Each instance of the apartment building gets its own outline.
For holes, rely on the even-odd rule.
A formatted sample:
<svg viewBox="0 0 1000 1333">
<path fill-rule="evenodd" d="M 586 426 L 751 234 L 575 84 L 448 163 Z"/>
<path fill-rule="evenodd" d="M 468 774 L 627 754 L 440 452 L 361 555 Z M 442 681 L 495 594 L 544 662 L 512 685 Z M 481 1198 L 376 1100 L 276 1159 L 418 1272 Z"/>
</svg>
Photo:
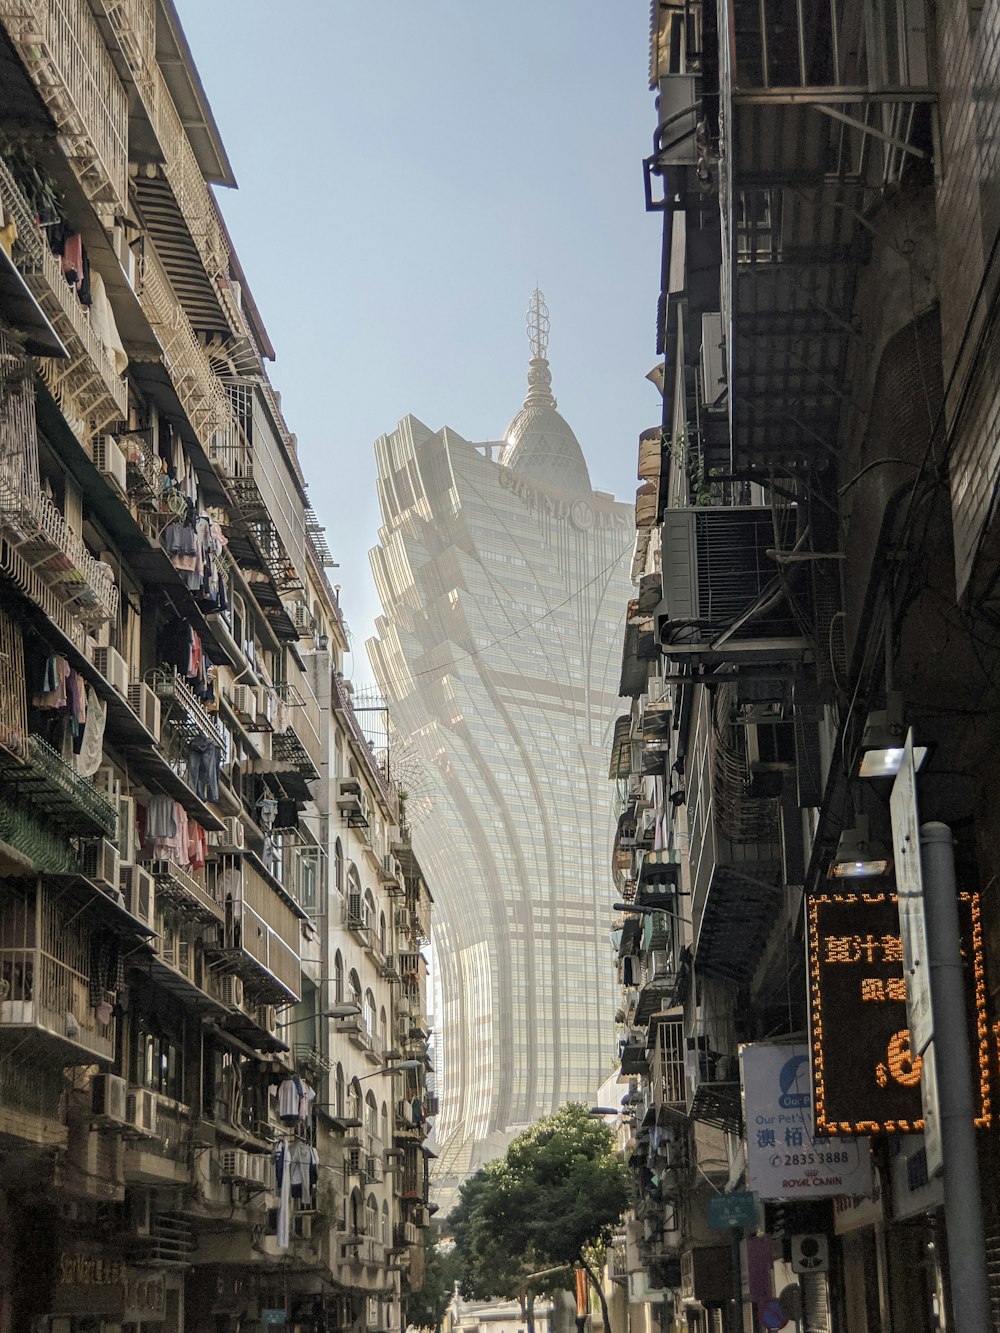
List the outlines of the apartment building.
<svg viewBox="0 0 1000 1333">
<path fill-rule="evenodd" d="M 996 6 L 652 1 L 650 85 L 657 98 L 652 148 L 645 161 L 646 207 L 664 222 L 656 340 L 663 415 L 639 440 L 634 585 L 623 649 L 620 714 L 609 763 L 619 814 L 612 863 L 622 1130 L 636 1198 L 611 1266 L 662 1329 L 780 1327 L 861 1331 L 950 1327 L 970 1287 L 987 1280 L 996 1328 L 997 1154 L 989 1101 L 998 1073 L 992 973 L 997 969 L 995 698 L 996 473 L 993 436 L 997 191 L 986 143 L 996 127 Z M 903 971 L 918 821 L 947 824 L 958 887 L 967 1014 L 934 1033 L 934 1061 L 967 1039 L 982 1203 L 969 1191 L 964 1210 L 982 1214 L 986 1242 L 971 1252 L 948 1193 L 948 1163 L 924 1111 L 936 1105 L 913 1024 L 914 979 Z M 907 735 L 917 747 L 917 777 L 906 787 Z"/>
<path fill-rule="evenodd" d="M 0 1330 L 157 1326 L 169 1331 L 285 1325 L 396 1330 L 408 1286 L 419 1282 L 428 1205 L 425 1138 L 434 1105 L 427 1088 L 424 958 L 431 903 L 395 790 L 358 724 L 341 671 L 348 633 L 325 571 L 332 562 L 281 407 L 263 365 L 274 353 L 210 188 L 234 180 L 174 9 L 168 1 L 0 0 Z"/>
</svg>

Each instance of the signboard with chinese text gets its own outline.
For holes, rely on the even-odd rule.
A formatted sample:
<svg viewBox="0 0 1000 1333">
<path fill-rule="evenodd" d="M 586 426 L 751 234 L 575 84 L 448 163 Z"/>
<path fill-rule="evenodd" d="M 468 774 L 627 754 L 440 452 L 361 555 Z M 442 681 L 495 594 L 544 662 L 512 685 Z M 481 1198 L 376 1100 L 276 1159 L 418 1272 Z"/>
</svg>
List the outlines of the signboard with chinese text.
<svg viewBox="0 0 1000 1333">
<path fill-rule="evenodd" d="M 111 1316 L 119 1322 L 163 1322 L 166 1318 L 166 1288 L 163 1273 L 132 1268 L 119 1259 L 106 1259 L 100 1255 L 80 1252 L 60 1254 L 50 1308 L 52 1314 Z"/>
<path fill-rule="evenodd" d="M 907 1014 L 903 951 L 896 897 L 892 892 L 829 892 L 811 897 L 808 907 L 808 956 L 812 1072 L 817 1134 L 840 1136 L 871 1135 L 883 1132 L 913 1133 L 922 1130 L 921 1057 L 911 1045 Z M 981 933 L 978 895 L 961 894 L 959 903 L 964 952 L 969 964 L 965 972 L 972 1050 L 978 1053 L 977 1125 L 989 1124 L 990 1078 Z"/>
<path fill-rule="evenodd" d="M 748 1191 L 739 1191 L 731 1193 L 712 1196 L 708 1202 L 707 1216 L 708 1224 L 711 1229 L 754 1227 L 757 1221 L 757 1204 L 753 1193 Z"/>
<path fill-rule="evenodd" d="M 749 1187 L 766 1200 L 812 1199 L 842 1195 L 869 1195 L 873 1186 L 868 1139 L 830 1139 L 814 1135 L 808 1047 L 800 1043 L 784 1045 L 757 1043 L 742 1047 L 740 1053 L 747 1140 L 747 1176 Z"/>
</svg>

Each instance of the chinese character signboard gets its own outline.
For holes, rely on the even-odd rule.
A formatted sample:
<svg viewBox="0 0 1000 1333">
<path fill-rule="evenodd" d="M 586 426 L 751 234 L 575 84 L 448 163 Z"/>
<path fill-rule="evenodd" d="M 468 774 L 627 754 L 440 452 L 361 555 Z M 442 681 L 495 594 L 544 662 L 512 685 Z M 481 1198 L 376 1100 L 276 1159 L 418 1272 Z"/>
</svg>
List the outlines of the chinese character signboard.
<svg viewBox="0 0 1000 1333">
<path fill-rule="evenodd" d="M 923 1127 L 921 1092 L 922 1059 L 911 1045 L 902 944 L 896 895 L 888 892 L 836 892 L 813 896 L 808 905 L 808 947 L 810 1019 L 816 1133 L 839 1136 L 870 1135 L 882 1132 L 919 1132 Z M 989 1068 L 981 932 L 978 895 L 962 894 L 959 905 L 966 962 L 966 983 L 972 1050 L 978 1054 L 978 1124 L 989 1124 Z"/>
<path fill-rule="evenodd" d="M 814 1135 L 808 1047 L 803 1044 L 777 1045 L 757 1043 L 742 1047 L 740 1055 L 747 1140 L 748 1186 L 765 1200 L 813 1199 L 841 1195 L 868 1195 L 873 1187 L 868 1139 L 830 1139 Z"/>
</svg>

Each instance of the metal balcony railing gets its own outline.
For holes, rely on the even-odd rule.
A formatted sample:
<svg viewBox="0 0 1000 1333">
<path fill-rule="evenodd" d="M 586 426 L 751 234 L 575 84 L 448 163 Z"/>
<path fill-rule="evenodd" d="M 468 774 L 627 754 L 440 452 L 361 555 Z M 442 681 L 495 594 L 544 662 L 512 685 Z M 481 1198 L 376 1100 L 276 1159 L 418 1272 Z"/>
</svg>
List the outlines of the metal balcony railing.
<svg viewBox="0 0 1000 1333">
<path fill-rule="evenodd" d="M 59 259 L 53 255 L 35 220 L 35 214 L 6 163 L 0 157 L 0 192 L 19 229 L 13 255 L 15 265 L 37 301 L 45 312 L 69 353 L 69 361 L 39 362 L 43 377 L 58 402 L 71 406 L 70 416 L 81 416 L 97 429 L 127 414 L 127 385 L 116 369 L 107 350 L 92 328 L 87 311 L 62 275 Z"/>
<path fill-rule="evenodd" d="M 46 818 L 70 833 L 114 837 L 117 829 L 117 811 L 104 798 L 90 780 L 82 777 L 41 737 L 30 734 L 27 738 L 27 753 L 22 762 L 0 753 L 0 781 L 45 814 Z"/>
<path fill-rule="evenodd" d="M 89 6 L 82 0 L 0 0 L 0 17 L 57 126 L 64 150 L 89 199 L 107 212 L 124 213 L 127 209 L 128 137 L 128 109 L 126 93 Z"/>
<path fill-rule="evenodd" d="M 180 736 L 186 743 L 201 735 L 222 748 L 223 740 L 220 730 L 201 703 L 177 672 L 155 671 L 146 677 L 161 702 L 161 726 L 168 727 Z"/>
<path fill-rule="evenodd" d="M 149 250 L 144 263 L 141 304 L 163 350 L 163 360 L 172 383 L 201 444 L 210 457 L 215 457 L 218 439 L 227 437 L 237 429 L 232 410 L 224 389 L 216 376 L 183 308 L 174 296 L 165 273 L 155 255 Z"/>
</svg>

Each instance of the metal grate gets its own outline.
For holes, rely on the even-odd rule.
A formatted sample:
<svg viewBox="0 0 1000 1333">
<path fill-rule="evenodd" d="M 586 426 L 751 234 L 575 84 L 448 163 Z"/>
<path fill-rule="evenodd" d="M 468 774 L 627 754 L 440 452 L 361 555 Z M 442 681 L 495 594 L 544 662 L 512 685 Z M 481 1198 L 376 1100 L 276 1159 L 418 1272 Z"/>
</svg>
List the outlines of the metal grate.
<svg viewBox="0 0 1000 1333">
<path fill-rule="evenodd" d="M 0 750 L 17 759 L 24 759 L 27 754 L 27 710 L 23 640 L 19 625 L 0 609 Z"/>
</svg>

